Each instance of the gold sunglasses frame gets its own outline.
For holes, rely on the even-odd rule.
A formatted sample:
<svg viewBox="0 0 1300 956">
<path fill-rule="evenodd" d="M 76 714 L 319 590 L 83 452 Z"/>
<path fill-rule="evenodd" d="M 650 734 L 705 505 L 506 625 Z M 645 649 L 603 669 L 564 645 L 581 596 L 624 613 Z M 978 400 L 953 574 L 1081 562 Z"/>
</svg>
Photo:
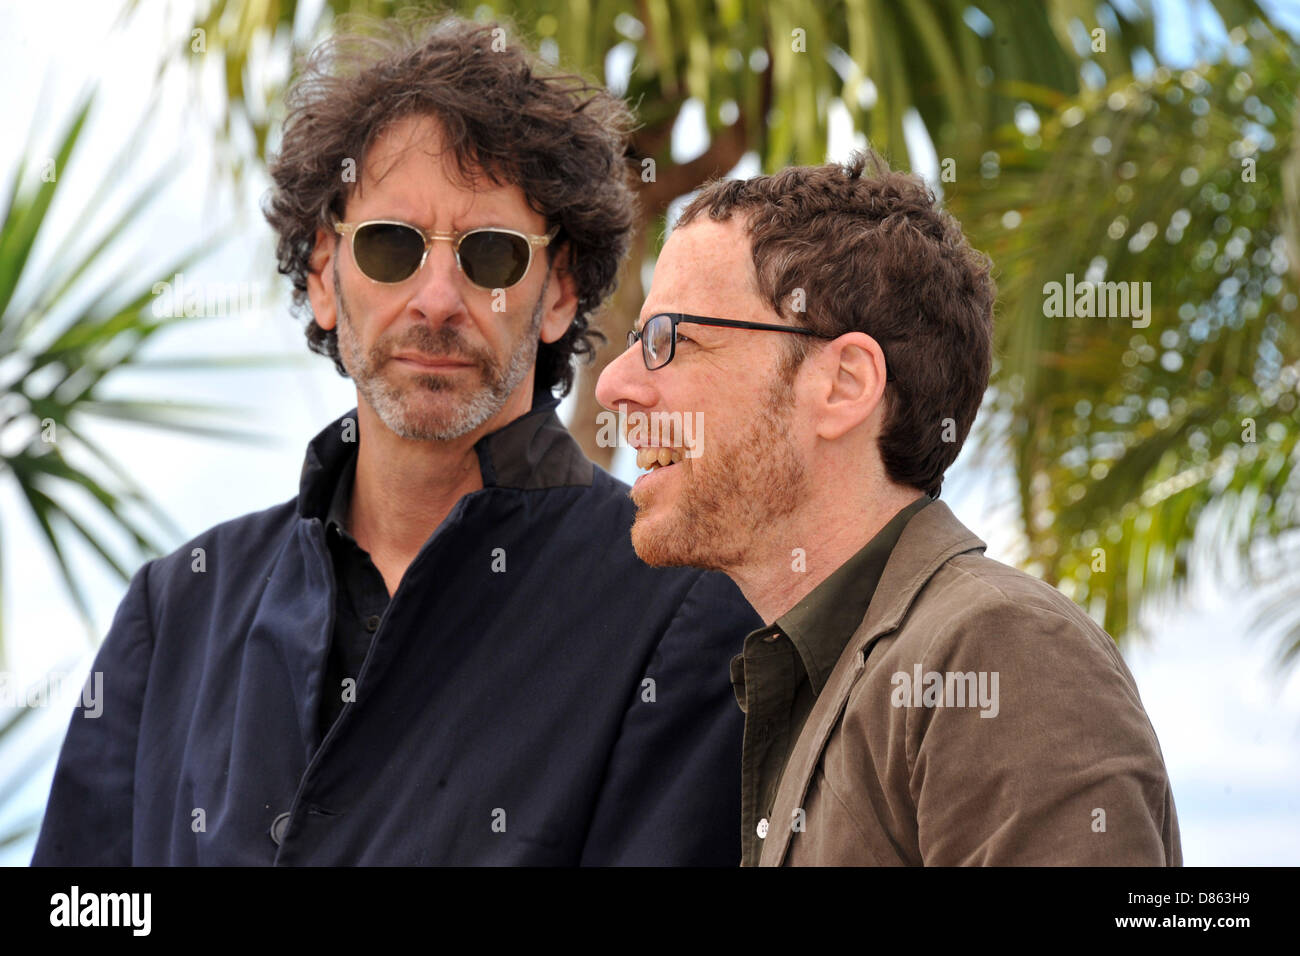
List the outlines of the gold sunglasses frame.
<svg viewBox="0 0 1300 956">
<path fill-rule="evenodd" d="M 478 288 L 493 290 L 497 288 L 508 288 L 521 282 L 528 273 L 533 260 L 534 249 L 547 247 L 554 239 L 561 227 L 557 225 L 544 235 L 533 235 L 505 227 L 483 226 L 461 232 L 441 232 L 434 230 L 424 230 L 408 221 L 375 219 L 352 223 L 336 222 L 333 227 L 338 234 L 348 236 L 350 252 L 359 272 L 369 281 L 384 285 L 396 285 L 408 280 L 420 272 L 424 265 L 433 242 L 441 240 L 453 242 L 457 266 L 468 281 Z M 424 249 L 419 264 L 408 276 L 391 282 L 373 278 L 357 262 L 354 245 L 356 232 L 367 225 L 389 225 L 402 226 L 413 230 L 424 239 Z M 466 271 L 460 256 L 460 244 L 466 237 L 481 232 L 507 233 L 523 239 L 527 242 L 529 256 L 525 268 L 516 282 L 504 287 L 483 286 L 473 280 Z"/>
</svg>

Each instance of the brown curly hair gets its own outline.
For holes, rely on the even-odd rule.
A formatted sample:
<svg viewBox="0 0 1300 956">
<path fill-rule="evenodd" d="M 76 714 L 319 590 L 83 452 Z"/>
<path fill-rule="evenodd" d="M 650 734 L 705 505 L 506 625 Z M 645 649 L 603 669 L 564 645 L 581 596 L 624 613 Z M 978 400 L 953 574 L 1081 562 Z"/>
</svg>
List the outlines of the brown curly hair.
<svg viewBox="0 0 1300 956">
<path fill-rule="evenodd" d="M 989 380 L 992 357 L 993 307 L 996 295 L 989 257 L 970 247 L 955 219 L 940 208 L 933 193 L 919 177 L 892 170 L 875 152 L 857 150 L 846 164 L 788 168 L 769 176 L 709 183 L 686 207 L 676 225 L 680 228 L 702 215 L 721 222 L 739 213 L 746 223 L 760 293 L 777 314 L 831 338 L 853 331 L 865 332 L 881 345 L 891 377 L 885 392 L 885 417 L 878 448 L 889 479 L 939 497 L 945 471 L 955 460 L 974 421 Z M 788 382 L 815 343 L 802 336 L 786 336 L 788 352 L 781 371 Z M 795 311 L 796 290 L 802 290 L 803 309 Z"/>
<path fill-rule="evenodd" d="M 626 149 L 633 120 L 624 102 L 578 76 L 554 72 L 510 38 L 505 26 L 445 18 L 347 19 L 345 29 L 311 51 L 286 97 L 287 113 L 281 146 L 269 169 L 273 185 L 262 211 L 276 232 L 278 269 L 293 281 L 293 313 L 307 319 L 305 331 L 311 349 L 332 358 L 340 374 L 347 375 L 339 355 L 336 332 L 323 330 L 313 319 L 305 288 L 318 226 L 331 231 L 356 183 L 344 181 L 345 160 L 354 159 L 356 171 L 379 135 L 394 122 L 416 114 L 439 119 L 460 173 L 469 183 L 484 173 L 496 185 L 517 185 L 550 227 L 561 226 L 547 253 L 549 261 L 567 244 L 578 297 L 575 319 L 561 340 L 538 345 L 537 385 L 567 393 L 574 383 L 573 357 L 591 355 L 604 337 L 590 325 L 591 316 L 613 289 L 635 220 L 636 200 L 627 180 Z"/>
</svg>

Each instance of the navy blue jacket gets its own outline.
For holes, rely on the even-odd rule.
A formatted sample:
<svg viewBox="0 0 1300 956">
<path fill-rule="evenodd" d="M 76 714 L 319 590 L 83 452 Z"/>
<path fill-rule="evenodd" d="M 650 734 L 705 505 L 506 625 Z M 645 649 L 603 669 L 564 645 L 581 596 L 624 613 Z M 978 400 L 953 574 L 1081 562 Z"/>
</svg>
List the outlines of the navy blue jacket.
<svg viewBox="0 0 1300 956">
<path fill-rule="evenodd" d="M 592 464 L 556 418 L 554 399 L 540 394 L 532 411 L 476 444 L 484 488 L 462 498 L 413 560 L 384 614 L 357 682 L 355 698 L 321 740 L 317 717 L 333 624 L 335 583 L 322 522 L 342 466 L 355 451 L 355 410 L 319 432 L 308 450 L 296 499 L 219 525 L 136 572 L 92 669 L 103 674 L 102 715 L 75 711 L 62 749 L 33 865 L 634 864 L 736 865 L 740 857 L 740 750 L 744 723 L 729 681 L 729 661 L 760 621 L 731 582 L 719 574 L 645 567 L 630 547 L 633 510 L 626 486 Z"/>
</svg>

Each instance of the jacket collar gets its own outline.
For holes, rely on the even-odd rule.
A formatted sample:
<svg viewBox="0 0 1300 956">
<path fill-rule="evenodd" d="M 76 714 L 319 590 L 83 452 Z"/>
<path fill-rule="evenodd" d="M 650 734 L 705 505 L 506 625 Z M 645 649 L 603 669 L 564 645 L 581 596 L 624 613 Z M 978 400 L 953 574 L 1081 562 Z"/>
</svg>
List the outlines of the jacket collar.
<svg viewBox="0 0 1300 956">
<path fill-rule="evenodd" d="M 935 500 L 918 512 L 909 520 L 891 553 L 865 617 L 835 664 L 823 693 L 817 697 L 783 772 L 773 807 L 772 824 L 760 858 L 761 865 L 779 865 L 785 859 L 792 833 L 789 823 L 796 808 L 801 807 L 827 740 L 839 721 L 854 681 L 865 667 L 865 659 L 874 641 L 897 629 L 922 589 L 946 562 L 959 554 L 985 550 L 987 545 L 961 523 L 943 501 Z"/>
<path fill-rule="evenodd" d="M 485 489 L 493 487 L 533 490 L 569 486 L 591 486 L 595 467 L 560 421 L 556 412 L 560 400 L 547 389 L 538 386 L 534 391 L 531 410 L 475 443 Z M 356 458 L 359 439 L 357 409 L 353 408 L 320 431 L 308 445 L 301 473 L 297 509 L 300 517 L 325 519 L 343 471 Z"/>
<path fill-rule="evenodd" d="M 852 644 L 871 641 L 897 628 L 919 592 L 944 563 L 956 555 L 976 550 L 984 551 L 988 546 L 960 522 L 944 502 L 936 500 L 916 514 L 904 529 L 883 573 L 874 598 Z"/>
<path fill-rule="evenodd" d="M 863 620 L 892 552 L 908 522 L 933 500 L 923 494 L 915 501 L 902 508 L 870 541 L 780 618 L 776 622 L 782 633 L 786 634 L 799 653 L 814 696 L 819 695 L 847 643 Z"/>
</svg>

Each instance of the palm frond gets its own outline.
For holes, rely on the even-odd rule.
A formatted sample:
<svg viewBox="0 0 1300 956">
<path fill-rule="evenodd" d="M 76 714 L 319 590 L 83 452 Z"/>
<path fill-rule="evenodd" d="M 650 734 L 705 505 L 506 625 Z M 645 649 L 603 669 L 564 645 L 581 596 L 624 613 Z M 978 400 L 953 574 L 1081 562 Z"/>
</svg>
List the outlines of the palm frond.
<svg viewBox="0 0 1300 956">
<path fill-rule="evenodd" d="M 197 357 L 160 360 L 145 356 L 146 348 L 165 330 L 202 320 L 198 314 L 154 314 L 159 284 L 208 256 L 222 238 L 219 234 L 181 253 L 158 274 L 142 276 L 130 266 L 105 278 L 100 264 L 120 247 L 128 230 L 149 207 L 176 169 L 169 164 L 125 197 L 121 211 L 96 230 L 92 213 L 105 203 L 123 177 L 95 188 L 76 236 L 67 238 L 44 235 L 68 168 L 76 153 L 93 103 L 89 97 L 80 103 L 54 143 L 52 161 L 36 172 L 29 156 L 22 163 L 5 202 L 0 228 L 0 374 L 0 473 L 13 479 L 92 638 L 89 603 L 78 577 L 72 542 L 94 554 L 125 581 L 140 558 L 164 550 L 163 533 L 174 539 L 178 530 L 102 448 L 89 439 L 81 422 L 91 415 L 206 437 L 267 443 L 269 436 L 230 423 L 249 420 L 249 410 L 198 403 L 125 398 L 103 394 L 108 379 L 121 368 L 210 363 Z M 103 526 L 120 533 L 133 551 L 117 551 L 97 529 Z M 37 244 L 64 250 L 50 263 L 34 268 Z M 101 469 L 92 473 L 71 463 L 84 459 Z M 106 164 L 111 171 L 124 167 L 121 154 Z M 224 367 L 240 367 L 241 363 L 227 359 Z"/>
<path fill-rule="evenodd" d="M 1279 181 L 1292 157 L 1298 69 L 1295 44 L 1261 26 L 1236 55 L 1250 57 L 1248 69 L 1229 61 L 1179 73 L 1159 69 L 1151 81 L 1123 80 L 1065 103 L 1047 120 L 1037 141 L 1011 128 L 1003 129 L 997 164 L 981 179 L 957 184 L 948 201 L 975 240 L 999 265 L 1000 306 L 995 407 L 1006 414 L 985 416 L 982 437 L 1005 447 L 1016 469 L 1031 566 L 1095 613 L 1116 637 L 1136 630 L 1142 597 L 1175 589 L 1186 581 L 1190 549 L 1200 520 L 1212 503 L 1239 517 L 1230 524 L 1230 551 L 1249 567 L 1252 544 L 1297 527 L 1300 346 L 1293 265 L 1300 251 L 1290 247 L 1282 227 L 1289 213 Z M 1049 290 L 1065 286 L 1068 278 L 1140 284 L 1127 289 L 1150 292 L 1145 316 L 1049 314 Z"/>
</svg>

